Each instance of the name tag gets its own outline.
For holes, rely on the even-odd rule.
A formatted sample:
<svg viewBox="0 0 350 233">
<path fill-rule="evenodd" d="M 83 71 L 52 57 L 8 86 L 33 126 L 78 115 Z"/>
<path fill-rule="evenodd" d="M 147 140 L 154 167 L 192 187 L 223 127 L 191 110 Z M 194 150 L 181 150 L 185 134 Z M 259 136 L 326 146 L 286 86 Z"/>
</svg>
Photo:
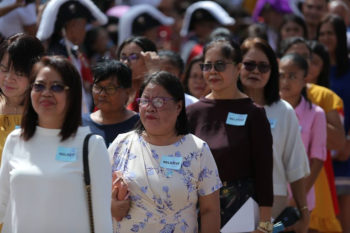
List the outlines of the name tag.
<svg viewBox="0 0 350 233">
<path fill-rule="evenodd" d="M 15 129 L 20 129 L 21 128 L 20 125 L 15 125 Z"/>
<path fill-rule="evenodd" d="M 268 118 L 270 125 L 271 129 L 275 128 L 277 121 L 277 120 L 272 118 Z"/>
<path fill-rule="evenodd" d="M 77 160 L 77 150 L 78 149 L 74 148 L 58 147 L 56 154 L 56 160 L 66 162 L 73 162 Z"/>
<path fill-rule="evenodd" d="M 182 162 L 182 157 L 177 157 L 163 156 L 161 157 L 160 166 L 163 168 L 171 169 L 175 170 L 179 170 L 181 168 Z"/>
<path fill-rule="evenodd" d="M 227 117 L 226 124 L 236 126 L 244 126 L 248 115 L 246 114 L 237 114 L 229 112 Z"/>
</svg>

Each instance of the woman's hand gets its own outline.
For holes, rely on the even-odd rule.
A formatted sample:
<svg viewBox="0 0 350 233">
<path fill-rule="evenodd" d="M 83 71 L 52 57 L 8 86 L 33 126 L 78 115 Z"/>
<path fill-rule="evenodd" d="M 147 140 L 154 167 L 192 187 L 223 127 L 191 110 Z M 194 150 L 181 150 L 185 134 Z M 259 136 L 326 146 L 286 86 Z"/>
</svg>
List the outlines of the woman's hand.
<svg viewBox="0 0 350 233">
<path fill-rule="evenodd" d="M 152 51 L 143 52 L 143 50 L 140 54 L 142 58 L 143 59 L 148 72 L 148 73 L 152 73 L 158 71 L 159 69 L 159 65 L 160 59 L 157 53 Z"/>
<path fill-rule="evenodd" d="M 131 202 L 130 203 L 129 196 L 128 186 L 127 184 L 124 180 L 121 172 L 118 171 L 113 173 L 113 177 L 112 192 L 111 209 L 112 215 L 116 220 L 117 221 L 121 221 L 123 217 L 125 217 L 129 211 Z"/>
</svg>

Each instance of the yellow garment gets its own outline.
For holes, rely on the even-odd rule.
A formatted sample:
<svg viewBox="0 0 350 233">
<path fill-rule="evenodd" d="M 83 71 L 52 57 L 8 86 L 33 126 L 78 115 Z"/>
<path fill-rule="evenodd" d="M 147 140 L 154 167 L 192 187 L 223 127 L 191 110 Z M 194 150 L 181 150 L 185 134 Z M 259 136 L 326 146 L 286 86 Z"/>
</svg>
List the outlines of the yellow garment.
<svg viewBox="0 0 350 233">
<path fill-rule="evenodd" d="M 310 221 L 309 228 L 317 230 L 320 232 L 325 232 L 329 233 L 342 232 L 342 229 L 339 221 L 335 216 L 333 204 L 329 186 L 326 173 L 324 167 L 323 167 L 314 185 L 315 189 L 316 197 L 316 205 L 310 216 Z"/>
<path fill-rule="evenodd" d="M 343 110 L 343 102 L 342 100 L 336 93 L 329 89 L 315 84 L 307 84 L 307 95 L 311 102 L 321 107 L 325 112 L 326 113 L 333 110 L 339 110 L 337 111 Z"/>
<path fill-rule="evenodd" d="M 1 164 L 1 160 L 3 148 L 7 137 L 16 127 L 16 126 L 20 126 L 21 122 L 21 115 L 4 115 L 0 114 L 0 162 Z M 0 233 L 2 229 L 2 224 L 0 224 Z"/>
<path fill-rule="evenodd" d="M 16 126 L 20 126 L 21 122 L 21 115 L 4 115 L 0 114 L 0 162 L 4 145 L 7 137 L 9 133 L 10 133 L 14 130 Z"/>
<path fill-rule="evenodd" d="M 252 14 L 254 10 L 257 0 L 245 0 L 243 3 L 243 7 L 248 13 Z"/>
</svg>

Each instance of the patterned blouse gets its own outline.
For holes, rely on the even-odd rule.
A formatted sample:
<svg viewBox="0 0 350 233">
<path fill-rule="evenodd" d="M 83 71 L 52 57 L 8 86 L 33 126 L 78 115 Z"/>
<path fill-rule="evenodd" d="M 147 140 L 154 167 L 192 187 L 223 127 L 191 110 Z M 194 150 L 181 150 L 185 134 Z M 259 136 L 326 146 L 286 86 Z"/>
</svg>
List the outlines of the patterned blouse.
<svg viewBox="0 0 350 233">
<path fill-rule="evenodd" d="M 207 144 L 197 137 L 191 134 L 187 134 L 174 144 L 166 146 L 158 146 L 150 144 L 144 140 L 142 136 L 133 131 L 118 136 L 109 148 L 109 152 L 111 157 L 113 171 L 121 171 L 128 184 L 132 202 L 128 215 L 121 221 L 115 224 L 116 232 L 132 232 L 173 233 L 198 232 L 197 214 L 196 207 L 198 200 L 198 196 L 203 196 L 208 195 L 221 188 L 222 184 L 220 180 L 215 162 Z"/>
</svg>

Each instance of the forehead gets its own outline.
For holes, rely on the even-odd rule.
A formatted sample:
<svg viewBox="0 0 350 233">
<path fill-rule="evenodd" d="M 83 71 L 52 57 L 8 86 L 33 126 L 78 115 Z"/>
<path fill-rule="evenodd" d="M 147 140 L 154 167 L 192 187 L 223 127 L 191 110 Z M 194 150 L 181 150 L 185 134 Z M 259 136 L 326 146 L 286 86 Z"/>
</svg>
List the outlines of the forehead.
<svg viewBox="0 0 350 233">
<path fill-rule="evenodd" d="M 306 54 L 310 55 L 311 53 L 307 46 L 303 43 L 295 43 L 297 44 L 293 44 L 286 52 L 287 53 L 296 53 L 300 55 L 302 55 Z"/>
<path fill-rule="evenodd" d="M 269 62 L 268 58 L 262 50 L 252 47 L 254 48 L 249 49 L 247 53 L 244 55 L 243 60 L 251 60 L 265 62 Z"/>
<path fill-rule="evenodd" d="M 152 97 L 161 96 L 170 96 L 170 95 L 166 90 L 165 88 L 160 85 L 153 83 L 148 83 L 143 92 L 142 96 Z"/>
<path fill-rule="evenodd" d="M 132 54 L 133 53 L 140 53 L 142 51 L 141 47 L 139 47 L 136 43 L 132 42 L 127 44 L 122 48 L 121 53 L 121 54 L 128 55 Z"/>
<path fill-rule="evenodd" d="M 40 69 L 35 79 L 35 81 L 52 82 L 63 82 L 63 80 L 61 76 L 55 69 L 51 67 L 45 66 Z"/>
<path fill-rule="evenodd" d="M 210 61 L 223 60 L 225 58 L 222 51 L 224 45 L 216 43 L 207 50 L 204 59 L 206 61 Z"/>
<path fill-rule="evenodd" d="M 306 0 L 303 2 L 307 5 L 318 6 L 326 6 L 327 3 L 326 0 Z"/>
</svg>

